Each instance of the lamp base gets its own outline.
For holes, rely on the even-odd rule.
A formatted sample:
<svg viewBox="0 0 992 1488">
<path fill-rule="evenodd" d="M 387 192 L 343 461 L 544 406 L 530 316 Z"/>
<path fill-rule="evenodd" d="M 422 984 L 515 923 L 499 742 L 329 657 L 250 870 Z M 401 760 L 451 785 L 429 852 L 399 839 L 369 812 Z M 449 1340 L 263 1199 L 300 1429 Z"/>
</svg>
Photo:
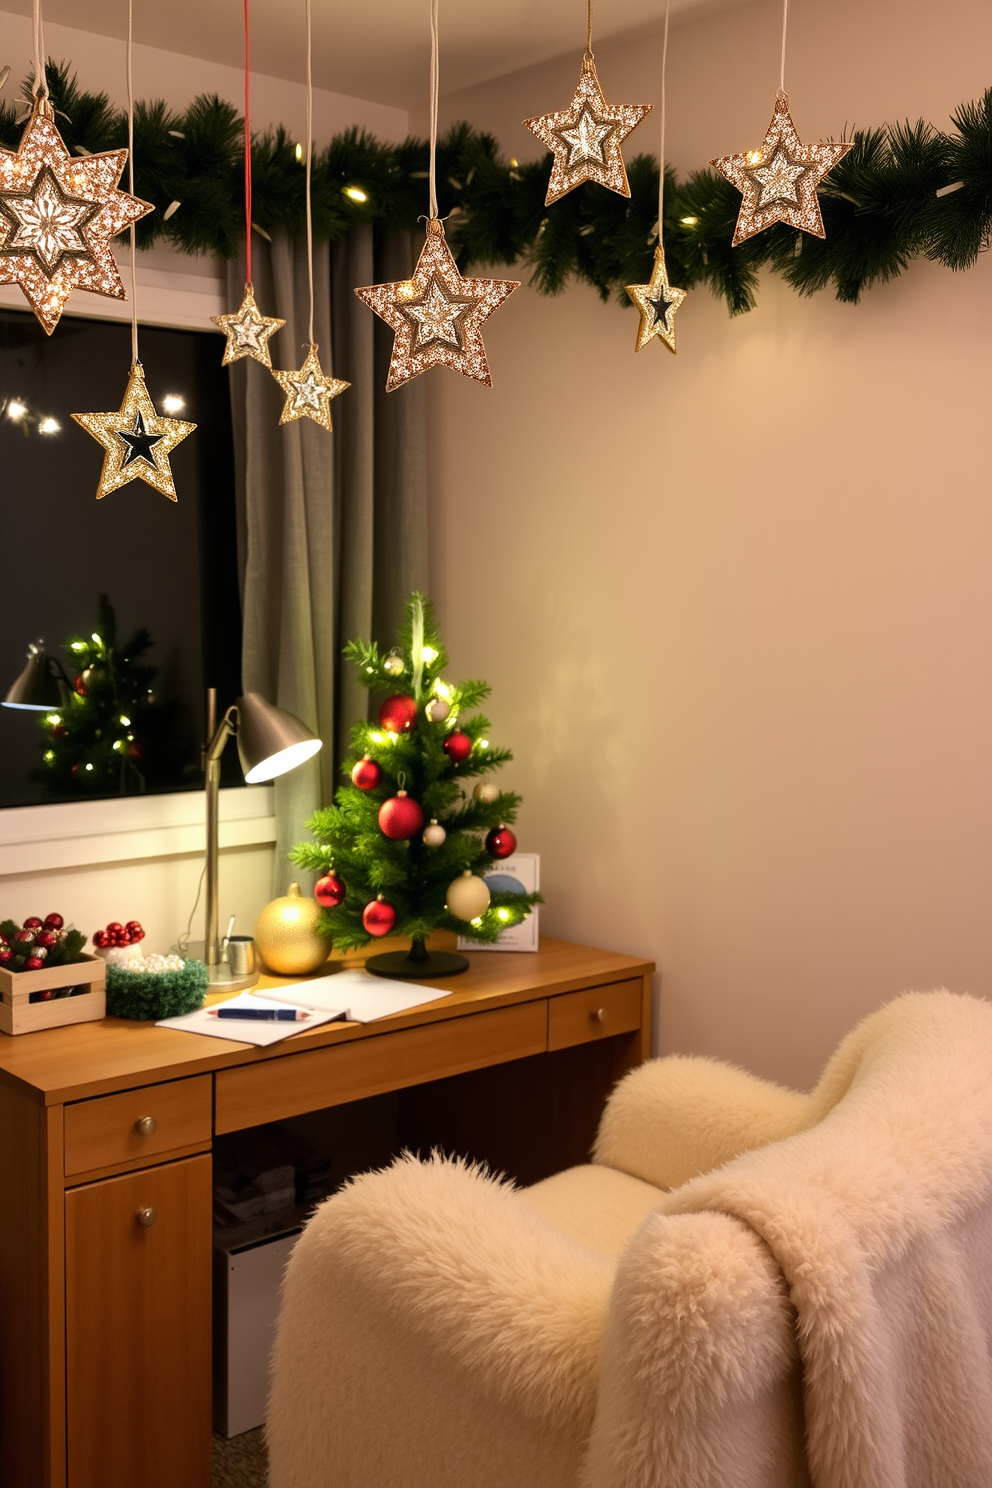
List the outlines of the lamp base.
<svg viewBox="0 0 992 1488">
<path fill-rule="evenodd" d="M 258 982 L 260 974 L 257 970 L 240 976 L 233 976 L 227 963 L 208 966 L 208 993 L 228 992 L 232 993 L 247 989 Z"/>
</svg>

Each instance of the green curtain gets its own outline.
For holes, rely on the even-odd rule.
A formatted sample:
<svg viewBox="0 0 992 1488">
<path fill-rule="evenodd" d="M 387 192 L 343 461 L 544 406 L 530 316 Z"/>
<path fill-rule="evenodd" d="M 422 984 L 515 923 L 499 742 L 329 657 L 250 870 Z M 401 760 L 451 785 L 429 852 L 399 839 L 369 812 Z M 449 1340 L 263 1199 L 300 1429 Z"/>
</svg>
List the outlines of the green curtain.
<svg viewBox="0 0 992 1488">
<path fill-rule="evenodd" d="M 332 402 L 333 434 L 306 418 L 279 427 L 284 394 L 264 367 L 247 358 L 231 366 L 243 620 L 242 683 L 299 716 L 322 737 L 325 746 L 315 759 L 275 782 L 277 836 L 272 893 L 283 894 L 290 879 L 305 877 L 287 863 L 287 853 L 318 805 L 331 801 L 353 721 L 367 709 L 367 696 L 342 667 L 340 649 L 351 636 L 372 637 L 390 644 L 409 592 L 427 584 L 426 461 L 426 404 L 422 378 L 387 397 L 384 390 L 393 333 L 354 296 L 352 287 L 408 277 L 414 266 L 413 240 L 407 233 L 382 238 L 362 226 L 333 248 L 316 248 L 314 333 L 324 374 L 347 379 L 353 385 Z M 261 313 L 287 320 L 269 345 L 276 368 L 299 368 L 306 354 L 309 305 L 306 248 L 279 235 L 270 243 L 256 236 L 253 245 L 253 282 Z M 244 261 L 228 267 L 228 303 L 236 309 L 244 289 Z"/>
</svg>

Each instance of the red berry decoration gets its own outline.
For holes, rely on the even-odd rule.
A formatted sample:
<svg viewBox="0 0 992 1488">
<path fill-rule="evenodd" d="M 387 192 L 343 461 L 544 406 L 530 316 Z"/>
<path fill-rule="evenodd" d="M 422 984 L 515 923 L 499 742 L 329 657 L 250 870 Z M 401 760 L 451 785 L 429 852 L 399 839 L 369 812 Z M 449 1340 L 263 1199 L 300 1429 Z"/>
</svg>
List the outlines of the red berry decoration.
<svg viewBox="0 0 992 1488">
<path fill-rule="evenodd" d="M 38 930 L 42 928 L 43 924 L 42 920 L 36 916 L 32 916 L 25 919 L 23 923 L 23 928 L 33 930 Z"/>
<path fill-rule="evenodd" d="M 314 898 L 323 908 L 335 908 L 343 902 L 346 894 L 346 886 L 343 881 L 334 874 L 330 872 L 318 879 L 314 889 Z"/>
<path fill-rule="evenodd" d="M 47 915 L 44 921 L 44 925 L 46 929 L 54 931 L 62 929 L 64 925 L 64 919 L 59 913 L 52 913 Z"/>
<path fill-rule="evenodd" d="M 67 737 L 68 731 L 64 723 L 59 722 L 51 726 L 51 736 L 56 741 L 60 741 Z"/>
<path fill-rule="evenodd" d="M 394 906 L 380 895 L 374 900 L 367 904 L 363 912 L 363 924 L 367 932 L 374 937 L 379 938 L 389 934 L 396 922 L 397 912 Z"/>
<path fill-rule="evenodd" d="M 485 841 L 486 850 L 493 858 L 500 859 L 510 857 L 517 849 L 517 838 L 511 829 L 502 823 L 496 828 L 492 829 L 488 834 Z"/>
<path fill-rule="evenodd" d="M 88 694 L 83 675 L 81 674 L 76 677 L 73 684 L 74 691 L 83 698 Z"/>
<path fill-rule="evenodd" d="M 127 923 L 126 930 L 129 937 L 129 943 L 136 943 L 145 937 L 145 933 L 140 923 L 136 921 L 131 921 Z"/>
<path fill-rule="evenodd" d="M 379 764 L 367 756 L 356 763 L 351 772 L 351 780 L 356 787 L 364 791 L 372 790 L 380 784 L 383 772 Z"/>
<path fill-rule="evenodd" d="M 92 937 L 94 946 L 100 948 L 105 948 L 110 944 L 110 940 L 105 930 L 97 930 Z"/>
<path fill-rule="evenodd" d="M 472 748 L 472 739 L 462 731 L 455 731 L 447 736 L 443 744 L 444 751 L 454 763 L 463 762 L 470 755 Z"/>
<path fill-rule="evenodd" d="M 378 814 L 378 822 L 383 834 L 392 840 L 405 840 L 414 836 L 422 827 L 424 820 L 423 810 L 420 805 L 401 789 L 396 795 L 383 803 Z"/>
<path fill-rule="evenodd" d="M 40 969 L 44 966 L 44 959 L 37 955 L 32 955 L 27 958 L 25 962 L 25 969 L 30 971 Z"/>
<path fill-rule="evenodd" d="M 388 731 L 397 734 L 408 732 L 414 726 L 417 715 L 417 705 L 414 699 L 406 695 L 395 695 L 385 700 L 379 711 L 379 724 Z"/>
</svg>

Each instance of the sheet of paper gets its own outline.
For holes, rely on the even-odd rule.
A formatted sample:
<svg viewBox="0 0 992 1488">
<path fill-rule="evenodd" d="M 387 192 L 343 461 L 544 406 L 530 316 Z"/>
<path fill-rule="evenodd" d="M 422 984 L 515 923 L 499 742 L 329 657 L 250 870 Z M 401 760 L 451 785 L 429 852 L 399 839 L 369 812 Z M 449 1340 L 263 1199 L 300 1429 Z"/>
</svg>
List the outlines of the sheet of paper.
<svg viewBox="0 0 992 1488">
<path fill-rule="evenodd" d="M 258 1046 L 266 1046 L 281 1041 L 312 1028 L 343 1017 L 344 1013 L 339 1002 L 332 1008 L 314 1009 L 308 1019 L 299 1022 L 217 1018 L 205 1007 L 192 1013 L 159 1021 L 156 1025 Z M 267 1007 L 277 1009 L 285 1006 L 285 1002 L 279 1002 L 247 992 L 225 1000 L 225 1006 Z"/>
<path fill-rule="evenodd" d="M 328 976 L 301 983 L 266 989 L 266 996 L 295 1006 L 346 1009 L 350 1020 L 363 1023 L 405 1011 L 448 996 L 449 992 L 403 980 L 378 977 L 361 969 L 348 969 Z"/>
</svg>

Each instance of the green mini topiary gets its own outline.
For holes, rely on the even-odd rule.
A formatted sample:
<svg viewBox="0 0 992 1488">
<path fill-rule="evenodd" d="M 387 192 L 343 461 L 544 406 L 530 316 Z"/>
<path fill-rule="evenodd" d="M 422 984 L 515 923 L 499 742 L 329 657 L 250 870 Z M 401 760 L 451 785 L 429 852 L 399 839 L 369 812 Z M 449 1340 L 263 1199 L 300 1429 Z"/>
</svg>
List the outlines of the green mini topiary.
<svg viewBox="0 0 992 1488">
<path fill-rule="evenodd" d="M 179 1016 L 202 1007 L 208 983 L 208 967 L 201 961 L 189 959 L 182 970 L 155 972 L 130 971 L 115 965 L 108 965 L 106 980 L 106 1008 L 109 1015 L 124 1019 L 155 1020 Z"/>
</svg>

